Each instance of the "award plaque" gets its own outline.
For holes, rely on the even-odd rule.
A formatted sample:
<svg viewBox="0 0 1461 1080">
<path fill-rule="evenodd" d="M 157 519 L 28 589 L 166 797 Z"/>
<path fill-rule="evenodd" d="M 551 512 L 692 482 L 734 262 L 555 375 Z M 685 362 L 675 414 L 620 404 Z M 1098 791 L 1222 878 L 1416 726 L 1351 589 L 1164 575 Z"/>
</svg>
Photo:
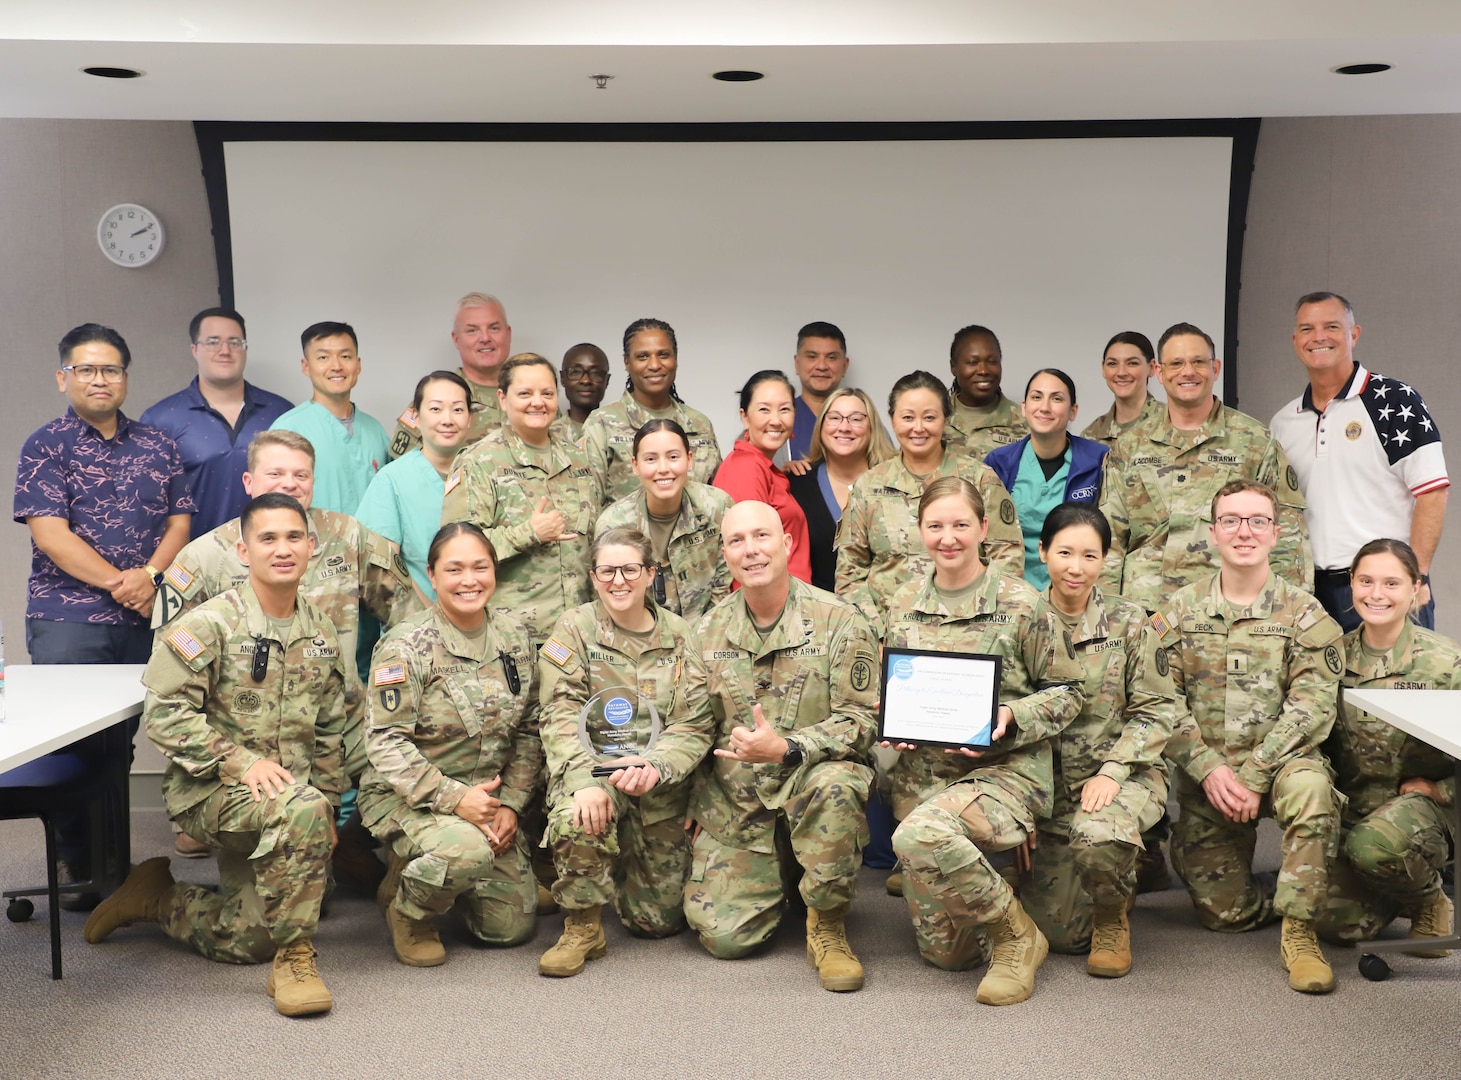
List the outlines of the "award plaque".
<svg viewBox="0 0 1461 1080">
<path fill-rule="evenodd" d="M 624 763 L 615 763 L 617 759 L 641 756 L 651 750 L 657 741 L 661 730 L 661 721 L 653 701 L 642 697 L 630 687 L 619 686 L 602 690 L 589 699 L 579 712 L 578 733 L 581 744 L 596 764 L 592 770 L 594 776 L 608 776 L 618 769 L 628 766 Z"/>
<path fill-rule="evenodd" d="M 1003 661 L 999 656 L 886 647 L 882 659 L 882 691 L 879 716 L 879 740 L 923 746 L 984 748 L 991 745 L 991 734 L 997 718 Z"/>
</svg>

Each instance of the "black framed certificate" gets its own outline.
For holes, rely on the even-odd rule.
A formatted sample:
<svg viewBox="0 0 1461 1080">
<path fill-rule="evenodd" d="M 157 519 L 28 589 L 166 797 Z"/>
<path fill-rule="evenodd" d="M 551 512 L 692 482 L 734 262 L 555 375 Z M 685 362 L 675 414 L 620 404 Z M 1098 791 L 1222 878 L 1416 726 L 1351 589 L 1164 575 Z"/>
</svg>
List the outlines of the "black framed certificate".
<svg viewBox="0 0 1461 1080">
<path fill-rule="evenodd" d="M 891 742 L 944 747 L 988 748 L 998 711 L 1003 658 L 991 655 L 886 647 L 882 659 L 882 692 L 879 716 L 879 739 Z"/>
</svg>

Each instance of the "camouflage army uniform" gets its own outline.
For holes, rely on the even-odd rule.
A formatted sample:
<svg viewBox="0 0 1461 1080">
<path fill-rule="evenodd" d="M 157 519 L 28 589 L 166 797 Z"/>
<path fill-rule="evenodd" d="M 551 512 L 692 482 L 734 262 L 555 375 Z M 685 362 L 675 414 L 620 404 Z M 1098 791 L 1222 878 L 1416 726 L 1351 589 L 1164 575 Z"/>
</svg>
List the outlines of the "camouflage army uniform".
<svg viewBox="0 0 1461 1080">
<path fill-rule="evenodd" d="M 351 777 L 359 778 L 366 765 L 363 732 L 366 699 L 355 662 L 362 605 L 387 627 L 422 608 L 421 601 L 411 584 L 408 570 L 397 546 L 347 515 L 313 508 L 308 513 L 313 554 L 298 592 L 331 620 L 344 655 L 346 723 L 345 734 L 346 767 Z M 248 580 L 248 568 L 238 559 L 239 519 L 234 519 L 186 544 L 166 572 L 154 602 L 153 628 L 169 627 L 179 615 Z"/>
<path fill-rule="evenodd" d="M 1019 846 L 1051 810 L 1054 786 L 1051 742 L 1081 712 L 1085 676 L 1070 639 L 1062 634 L 1042 597 L 1023 581 L 990 567 L 958 610 L 949 611 L 934 586 L 932 573 L 905 585 L 891 600 L 887 646 L 998 655 L 1003 659 L 999 702 L 1010 707 L 1015 717 L 1004 739 L 976 760 L 932 746 L 902 752 L 891 771 L 893 815 L 901 820 L 892 841 L 904 868 L 904 890 L 921 955 L 942 969 L 964 970 L 988 958 L 983 925 L 1001 918 L 1014 894 L 986 856 Z"/>
<path fill-rule="evenodd" d="M 1107 456 L 1100 508 L 1111 524 L 1113 539 L 1101 584 L 1107 593 L 1120 594 L 1155 612 L 1175 590 L 1209 575 L 1218 562 L 1209 533 L 1212 500 L 1223 484 L 1236 479 L 1254 479 L 1273 487 L 1278 497 L 1278 538 L 1270 559 L 1274 571 L 1299 590 L 1312 587 L 1314 568 L 1298 479 L 1278 442 L 1260 422 L 1215 400 L 1213 412 L 1199 430 L 1190 432 L 1173 428 L 1165 411 L 1123 433 Z"/>
<path fill-rule="evenodd" d="M 159 921 L 168 935 L 223 963 L 258 963 L 270 960 L 278 949 L 314 937 L 332 839 L 330 824 L 341 793 L 350 787 L 341 752 L 345 717 L 342 694 L 348 663 L 329 620 L 301 594 L 287 642 L 280 642 L 247 583 L 185 614 L 159 638 L 142 678 L 147 692 L 144 718 L 148 736 L 169 762 L 162 788 L 169 816 L 191 837 L 232 857 L 221 893 L 179 882 L 163 901 Z M 295 779 L 278 797 L 255 801 L 251 789 L 240 782 L 246 770 L 263 758 L 283 765 Z M 263 681 L 252 680 L 257 641 L 270 653 Z"/>
<path fill-rule="evenodd" d="M 1090 946 L 1094 908 L 1121 909 L 1134 893 L 1137 854 L 1143 848 L 1141 833 L 1155 824 L 1165 808 L 1168 790 L 1162 755 L 1177 710 L 1166 655 L 1142 608 L 1118 597 L 1108 597 L 1094 589 L 1072 638 L 1085 669 L 1085 704 L 1079 716 L 1062 732 L 1054 746 L 1054 809 L 1048 820 L 1039 822 L 1038 845 L 1031 854 L 1032 877 L 1021 893 L 1021 902 L 1057 952 L 1084 952 Z M 1112 803 L 1091 814 L 1080 807 L 1085 782 L 1100 774 L 1121 785 Z"/>
<path fill-rule="evenodd" d="M 1327 887 L 1326 860 L 1337 848 L 1340 802 L 1320 747 L 1334 723 L 1339 676 L 1343 669 L 1340 628 L 1313 597 L 1271 573 L 1261 595 L 1250 607 L 1234 610 L 1223 597 L 1217 573 L 1182 589 L 1150 621 L 1167 650 L 1180 708 L 1165 755 L 1179 768 L 1175 783 L 1181 815 L 1172 828 L 1171 856 L 1205 927 L 1235 932 L 1258 928 L 1278 915 L 1311 921 L 1322 905 Z M 1199 783 L 1223 763 L 1231 767 L 1242 785 L 1264 797 L 1259 814 L 1273 817 L 1283 831 L 1283 859 L 1274 897 L 1261 890 L 1250 872 L 1258 822 L 1232 823 L 1210 804 Z"/>
<path fill-rule="evenodd" d="M 900 455 L 871 468 L 853 484 L 837 533 L 836 592 L 858 606 L 880 639 L 885 633 L 889 600 L 908 581 L 920 581 L 933 567 L 918 530 L 917 506 L 927 484 L 941 477 L 958 475 L 972 482 L 984 499 L 989 528 L 980 552 L 987 563 L 1018 579 L 1024 574 L 1024 544 L 1015 504 L 993 469 L 969 454 L 947 448 L 936 472 L 923 479 L 908 471 Z"/>
<path fill-rule="evenodd" d="M 784 613 L 763 640 L 739 592 L 724 600 L 694 625 L 675 721 L 648 756 L 666 784 L 682 782 L 704 757 L 706 763 L 694 783 L 690 814 L 702 830 L 693 843 L 691 876 L 685 887 L 685 916 L 707 950 L 719 958 L 741 957 L 769 939 L 779 925 L 784 894 L 783 858 L 804 868 L 799 891 L 809 908 L 823 912 L 850 903 L 855 891 L 859 850 L 866 837 L 865 807 L 873 772 L 867 765 L 876 733 L 877 649 L 865 621 L 852 606 L 793 577 Z M 754 727 L 752 707 L 759 702 L 767 723 L 804 754 L 801 763 L 789 768 L 779 763 L 754 764 L 705 755 L 714 747 L 727 749 L 734 726 Z"/>
<path fill-rule="evenodd" d="M 964 405 L 955 391 L 951 393 L 955 413 L 948 420 L 947 447 L 973 456 L 981 463 L 988 452 L 999 446 L 1013 443 L 1028 434 L 1028 426 L 1024 420 L 1020 404 L 1002 395 L 993 406 L 983 409 Z"/>
<path fill-rule="evenodd" d="M 503 416 L 495 387 L 480 386 L 466 376 L 464 369 L 458 368 L 458 372 L 467 382 L 470 391 L 469 406 L 471 413 L 471 426 L 463 443 L 463 448 L 474 444 L 490 431 L 497 429 L 502 424 Z M 392 461 L 422 446 L 422 438 L 414 408 L 408 406 L 398 418 L 389 447 L 389 457 Z"/>
<path fill-rule="evenodd" d="M 656 606 L 654 628 L 646 640 L 621 631 L 598 600 L 566 612 L 539 655 L 542 702 L 542 738 L 548 773 L 549 836 L 558 877 L 551 890 L 562 909 L 573 911 L 615 903 L 623 923 L 632 933 L 652 937 L 668 936 L 684 929 L 683 894 L 689 863 L 690 842 L 683 825 L 690 793 L 689 783 L 661 785 L 639 798 L 630 798 L 590 772 L 595 762 L 580 741 L 580 716 L 594 699 L 601 703 L 619 697 L 638 704 L 636 720 L 648 724 L 646 702 L 652 702 L 663 726 L 672 714 L 690 632 L 689 625 L 675 613 Z M 614 802 L 613 822 L 597 837 L 574 825 L 573 793 L 596 785 L 606 791 Z M 601 717 L 589 729 L 612 739 L 616 732 Z"/>
<path fill-rule="evenodd" d="M 1115 418 L 1116 406 L 1113 404 L 1110 410 L 1090 423 L 1081 433 L 1082 437 L 1101 442 L 1108 446 L 1114 447 L 1120 435 L 1134 427 L 1145 422 L 1154 422 L 1165 412 L 1166 403 L 1148 394 L 1136 419 L 1126 424 L 1118 424 Z"/>
<path fill-rule="evenodd" d="M 483 829 L 454 813 L 467 788 L 502 777 L 493 795 L 520 815 L 539 786 L 542 768 L 534 656 L 525 628 L 503 610 L 490 612 L 485 639 L 473 641 L 434 607 L 395 627 L 375 649 L 370 680 L 367 742 L 370 764 L 361 785 L 359 801 L 364 824 L 400 857 L 411 860 L 403 870 L 395 904 L 402 916 L 419 920 L 446 913 L 456 902 L 471 932 L 482 941 L 502 945 L 519 944 L 533 936 L 537 886 L 530 871 L 526 841 L 520 828 L 510 850 L 495 856 Z"/>
<path fill-rule="evenodd" d="M 560 614 L 590 599 L 589 554 L 593 525 L 602 504 L 598 486 L 579 448 L 552 433 L 541 463 L 530 447 L 505 424 L 459 455 L 445 485 L 442 522 L 471 521 L 480 526 L 493 544 L 498 561 L 492 607 L 508 609 L 527 626 L 535 646 L 547 638 Z M 574 539 L 544 543 L 538 540 L 529 520 L 545 495 L 565 519 L 567 530 L 578 534 Z"/>
<path fill-rule="evenodd" d="M 1330 863 L 1329 899 L 1315 921 L 1318 933 L 1333 940 L 1360 941 L 1372 939 L 1397 915 L 1409 917 L 1428 903 L 1441 887 L 1439 872 L 1457 841 L 1450 812 L 1456 800 L 1455 761 L 1441 751 L 1347 702 L 1341 689 L 1339 717 L 1325 747 L 1337 774 L 1336 786 L 1348 799 L 1343 816 L 1343 856 Z M 1371 689 L 1461 689 L 1461 648 L 1451 639 L 1407 622 L 1396 645 L 1382 657 L 1366 654 L 1361 642 L 1362 627 L 1344 637 L 1346 664 L 1343 687 Z M 1440 804 L 1421 793 L 1398 794 L 1402 782 L 1413 777 L 1431 780 L 1439 790 Z"/>
<path fill-rule="evenodd" d="M 658 580 L 663 582 L 665 595 L 663 606 L 690 621 L 697 619 L 731 592 L 731 579 L 720 547 L 720 521 L 734 501 L 727 493 L 710 485 L 689 481 L 685 486 L 681 513 L 673 527 L 667 549 L 668 567 L 661 567 Z M 599 517 L 594 531 L 596 536 L 612 528 L 626 526 L 636 528 L 647 536 L 651 536 L 645 493 L 643 488 L 614 502 Z"/>
<path fill-rule="evenodd" d="M 692 456 L 690 480 L 711 485 L 722 458 L 712 425 L 704 414 L 679 402 L 662 411 L 652 411 L 635 400 L 631 392 L 627 391 L 618 401 L 596 409 L 584 424 L 582 447 L 600 487 L 605 505 L 640 490 L 640 483 L 632 470 L 632 447 L 634 436 L 641 426 L 658 415 L 673 418 L 686 431 Z"/>
</svg>

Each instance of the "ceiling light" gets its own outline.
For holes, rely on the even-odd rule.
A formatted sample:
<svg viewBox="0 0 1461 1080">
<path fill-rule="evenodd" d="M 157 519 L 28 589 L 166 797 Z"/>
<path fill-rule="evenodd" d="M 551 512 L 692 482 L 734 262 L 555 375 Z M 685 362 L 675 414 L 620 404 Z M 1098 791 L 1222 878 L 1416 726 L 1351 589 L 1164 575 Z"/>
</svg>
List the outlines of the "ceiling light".
<svg viewBox="0 0 1461 1080">
<path fill-rule="evenodd" d="M 725 82 L 751 82 L 760 80 L 765 77 L 764 73 L 746 70 L 723 70 L 712 73 L 712 78 Z"/>
<path fill-rule="evenodd" d="M 608 81 L 615 77 L 610 74 L 593 74 L 588 77 L 594 81 L 597 88 L 601 90 L 606 88 Z"/>
<path fill-rule="evenodd" d="M 115 79 L 135 79 L 143 76 L 145 72 L 136 69 L 108 66 L 91 66 L 81 69 L 83 73 L 100 78 Z"/>
<path fill-rule="evenodd" d="M 1385 63 L 1357 63 L 1339 66 L 1331 70 L 1335 73 L 1345 75 L 1367 75 L 1390 70 L 1392 65 Z"/>
</svg>

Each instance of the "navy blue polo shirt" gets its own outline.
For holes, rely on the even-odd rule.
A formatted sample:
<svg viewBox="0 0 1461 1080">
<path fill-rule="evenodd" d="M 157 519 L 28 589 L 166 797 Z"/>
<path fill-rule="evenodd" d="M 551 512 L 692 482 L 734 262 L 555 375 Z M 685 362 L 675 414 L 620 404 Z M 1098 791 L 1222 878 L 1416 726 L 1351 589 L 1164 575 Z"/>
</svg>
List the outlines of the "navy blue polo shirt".
<svg viewBox="0 0 1461 1080">
<path fill-rule="evenodd" d="M 244 404 L 234 427 L 207 403 L 195 377 L 185 389 L 161 400 L 142 413 L 141 421 L 157 428 L 176 442 L 196 507 L 192 519 L 190 536 L 194 539 L 239 516 L 247 499 L 241 480 L 247 464 L 247 449 L 255 434 L 266 430 L 293 405 L 287 399 L 244 382 Z"/>
<path fill-rule="evenodd" d="M 144 565 L 156 551 L 169 517 L 194 511 L 176 443 L 161 431 L 117 413 L 117 432 L 110 441 L 68 407 L 66 414 L 33 433 L 24 443 L 18 463 L 13 516 L 20 524 L 33 516 L 67 519 L 72 531 L 120 571 Z M 117 604 L 106 589 L 84 583 L 64 571 L 33 544 L 26 617 L 53 621 L 146 627 L 148 619 Z"/>
</svg>

